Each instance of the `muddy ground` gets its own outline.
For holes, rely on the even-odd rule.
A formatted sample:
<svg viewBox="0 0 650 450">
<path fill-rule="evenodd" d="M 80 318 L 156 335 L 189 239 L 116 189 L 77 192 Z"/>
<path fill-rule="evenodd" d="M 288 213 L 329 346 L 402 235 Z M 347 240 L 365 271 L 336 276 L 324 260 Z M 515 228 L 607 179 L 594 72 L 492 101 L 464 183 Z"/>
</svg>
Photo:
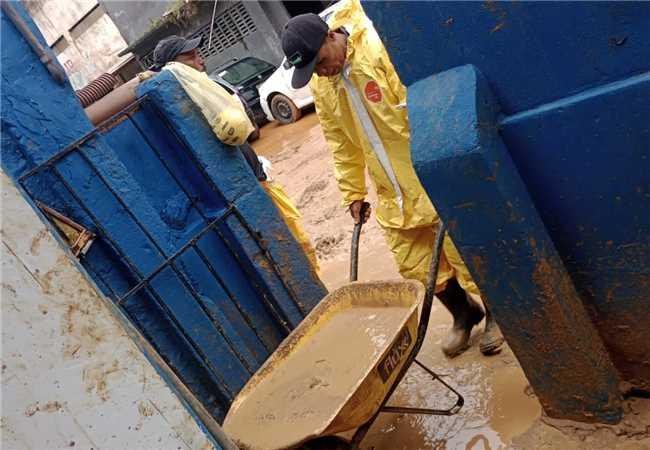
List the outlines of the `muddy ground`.
<svg viewBox="0 0 650 450">
<path fill-rule="evenodd" d="M 419 359 L 441 375 L 465 396 L 465 405 L 459 414 L 451 417 L 384 414 L 377 421 L 364 441 L 363 450 L 386 450 L 455 449 L 478 450 L 513 449 L 576 450 L 609 449 L 650 449 L 650 399 L 631 399 L 626 404 L 627 413 L 623 422 L 615 427 L 588 425 L 546 418 L 515 357 L 507 346 L 499 356 L 483 357 L 475 344 L 463 355 L 451 360 L 445 359 L 439 347 L 452 318 L 439 303 L 434 305 L 429 331 Z M 333 164 L 315 114 L 311 112 L 294 124 L 279 127 L 276 123 L 267 124 L 261 131 L 261 138 L 252 146 L 273 163 L 272 177 L 283 185 L 303 214 L 304 226 L 316 248 L 321 268 L 320 277 L 331 291 L 347 281 L 352 220 L 340 204 L 341 199 L 332 170 Z M 359 260 L 359 280 L 396 279 L 399 275 L 377 223 L 372 219 L 363 231 Z M 392 399 L 392 403 L 437 408 L 448 407 L 450 398 L 415 366 L 408 373 Z M 477 327 L 472 338 L 477 343 L 482 327 Z M 374 203 L 375 195 L 370 186 L 369 200 Z"/>
</svg>

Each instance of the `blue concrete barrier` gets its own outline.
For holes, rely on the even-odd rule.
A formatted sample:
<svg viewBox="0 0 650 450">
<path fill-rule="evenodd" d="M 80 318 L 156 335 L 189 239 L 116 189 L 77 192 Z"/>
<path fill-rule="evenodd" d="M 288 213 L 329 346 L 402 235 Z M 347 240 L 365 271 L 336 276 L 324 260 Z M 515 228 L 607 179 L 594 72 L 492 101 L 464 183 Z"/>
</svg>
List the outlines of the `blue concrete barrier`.
<svg viewBox="0 0 650 450">
<path fill-rule="evenodd" d="M 620 397 L 612 392 L 616 377 L 608 361 L 597 365 L 581 354 L 588 336 L 594 336 L 585 322 L 591 320 L 607 350 L 606 356 L 626 383 L 623 391 L 650 390 L 650 330 L 640 318 L 648 312 L 647 287 L 650 281 L 650 169 L 650 105 L 649 99 L 650 59 L 650 5 L 640 2 L 363 2 L 364 8 L 382 37 L 400 77 L 409 89 L 409 110 L 417 103 L 419 112 L 410 112 L 414 157 L 419 159 L 418 173 L 444 220 L 450 222 L 452 234 L 460 251 L 495 310 L 497 318 L 532 385 L 550 415 L 583 420 L 614 421 L 620 413 L 617 406 Z M 528 270 L 529 285 L 517 287 L 519 297 L 526 297 L 530 324 L 546 316 L 549 303 L 529 295 L 540 288 L 534 266 L 521 263 L 550 257 L 553 275 L 546 277 L 569 291 L 571 309 L 557 309 L 557 320 L 577 326 L 578 347 L 567 346 L 563 334 L 516 331 L 522 319 L 506 306 L 513 293 L 509 273 Z M 578 374 L 597 373 L 599 381 L 591 392 L 583 391 L 578 399 L 569 399 L 563 385 L 578 383 L 563 370 L 540 374 L 540 362 L 531 358 L 542 343 L 556 352 L 555 362 L 571 361 Z M 512 161 L 507 172 L 522 182 L 516 188 L 490 187 L 480 177 L 486 176 L 505 184 L 504 167 L 494 166 L 497 153 Z M 530 219 L 519 210 L 535 211 L 535 245 L 521 241 Z M 466 64 L 472 64 L 486 79 L 477 86 L 459 75 Z M 476 97 L 462 106 L 444 90 L 453 88 L 462 94 L 466 88 Z M 449 189 L 432 180 L 428 166 L 459 189 Z M 445 115 L 444 102 L 455 105 L 458 124 Z M 438 97 L 427 95 L 428 104 L 423 104 L 424 86 L 438 86 Z M 484 123 L 479 114 L 490 106 L 471 102 L 499 104 Z M 466 156 L 472 137 L 480 148 Z M 459 129 L 472 123 L 472 115 L 479 115 L 474 129 Z M 514 257 L 523 259 L 513 266 L 503 266 Z M 576 309 L 576 292 L 585 308 Z M 511 221 L 527 219 L 514 229 Z M 439 86 L 442 76 L 452 85 Z M 456 88 L 455 83 L 470 83 Z"/>
<path fill-rule="evenodd" d="M 589 419 L 612 423 L 620 420 L 622 412 L 618 376 L 569 276 L 513 162 L 497 132 L 498 106 L 481 74 L 471 65 L 445 71 L 409 86 L 408 97 L 413 162 L 421 182 L 447 224 L 451 235 L 492 310 L 545 410 L 551 416 L 582 420 Z"/>
</svg>

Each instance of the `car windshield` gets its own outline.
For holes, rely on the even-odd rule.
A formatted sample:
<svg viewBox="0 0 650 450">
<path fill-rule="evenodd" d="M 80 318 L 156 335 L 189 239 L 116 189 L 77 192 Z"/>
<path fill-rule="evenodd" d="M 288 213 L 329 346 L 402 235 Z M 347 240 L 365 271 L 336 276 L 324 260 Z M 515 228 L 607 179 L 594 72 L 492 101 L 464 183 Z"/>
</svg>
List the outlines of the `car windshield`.
<svg viewBox="0 0 650 450">
<path fill-rule="evenodd" d="M 256 58 L 252 58 L 248 57 L 222 70 L 218 75 L 232 85 L 237 85 L 257 75 L 270 69 L 273 70 L 274 68 L 271 64 Z"/>
</svg>

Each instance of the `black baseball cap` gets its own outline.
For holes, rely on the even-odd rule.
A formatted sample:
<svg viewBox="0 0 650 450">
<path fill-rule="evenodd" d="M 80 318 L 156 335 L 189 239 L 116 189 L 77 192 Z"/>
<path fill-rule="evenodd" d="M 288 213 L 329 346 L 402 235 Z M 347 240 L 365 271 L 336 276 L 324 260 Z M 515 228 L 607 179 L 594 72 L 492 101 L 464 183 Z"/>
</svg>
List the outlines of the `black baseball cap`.
<svg viewBox="0 0 650 450">
<path fill-rule="evenodd" d="M 174 60 L 178 55 L 192 51 L 201 45 L 202 40 L 202 36 L 192 39 L 188 39 L 174 35 L 172 35 L 158 42 L 153 53 L 153 69 L 160 69 L 169 62 Z"/>
<path fill-rule="evenodd" d="M 327 35 L 329 28 L 326 22 L 316 14 L 309 13 L 293 17 L 285 26 L 282 36 L 282 48 L 289 64 L 295 67 L 292 79 L 292 88 L 297 89 L 307 85 L 312 76 L 317 60 L 318 53 Z"/>
</svg>

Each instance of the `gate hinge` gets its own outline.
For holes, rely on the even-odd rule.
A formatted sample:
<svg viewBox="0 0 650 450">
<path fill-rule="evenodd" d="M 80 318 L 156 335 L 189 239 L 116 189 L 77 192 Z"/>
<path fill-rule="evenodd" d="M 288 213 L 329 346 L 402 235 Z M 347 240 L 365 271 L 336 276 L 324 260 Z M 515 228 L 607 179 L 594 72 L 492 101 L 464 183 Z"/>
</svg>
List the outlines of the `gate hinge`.
<svg viewBox="0 0 650 450">
<path fill-rule="evenodd" d="M 40 202 L 36 202 L 38 206 L 51 221 L 66 240 L 74 256 L 78 258 L 86 254 L 94 240 L 96 235 L 79 224 L 55 210 L 47 206 Z"/>
</svg>

